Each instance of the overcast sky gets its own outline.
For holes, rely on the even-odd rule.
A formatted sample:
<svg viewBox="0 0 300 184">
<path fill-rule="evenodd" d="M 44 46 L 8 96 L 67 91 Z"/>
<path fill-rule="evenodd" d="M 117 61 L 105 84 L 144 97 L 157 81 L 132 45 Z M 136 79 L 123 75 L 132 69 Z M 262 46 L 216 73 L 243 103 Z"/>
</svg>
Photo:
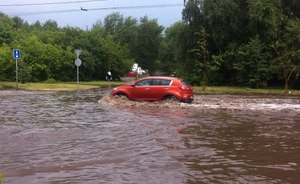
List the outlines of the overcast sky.
<svg viewBox="0 0 300 184">
<path fill-rule="evenodd" d="M 152 19 L 157 19 L 158 23 L 163 26 L 168 27 L 182 18 L 181 14 L 183 7 L 183 0 L 106 0 L 11 0 L 3 1 L 0 1 L 0 11 L 10 16 L 19 16 L 30 24 L 31 24 L 38 20 L 42 23 L 48 20 L 55 20 L 60 27 L 68 26 L 83 28 L 81 29 L 91 28 L 94 23 L 98 20 L 103 20 L 108 15 L 114 12 L 120 12 L 124 17 L 131 16 L 139 19 L 140 18 L 146 15 Z M 80 8 L 86 9 L 88 11 L 81 11 Z M 7 6 L 9 5 L 19 5 L 17 6 Z M 40 12 L 48 12 L 48 14 Z"/>
</svg>

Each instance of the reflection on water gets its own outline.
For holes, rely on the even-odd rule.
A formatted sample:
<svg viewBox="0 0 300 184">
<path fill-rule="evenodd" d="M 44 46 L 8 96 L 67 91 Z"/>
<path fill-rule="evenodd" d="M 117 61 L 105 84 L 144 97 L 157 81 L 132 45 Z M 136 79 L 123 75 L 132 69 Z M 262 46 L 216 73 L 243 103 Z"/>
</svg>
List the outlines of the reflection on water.
<svg viewBox="0 0 300 184">
<path fill-rule="evenodd" d="M 166 183 L 175 184 L 184 183 L 188 184 L 205 183 L 297 183 L 300 179 L 300 115 L 294 112 L 282 111 L 233 111 L 215 110 L 205 111 L 194 108 L 181 108 L 152 105 L 135 106 L 131 105 L 125 106 L 112 105 L 96 102 L 107 92 L 100 89 L 89 91 L 80 91 L 78 95 L 71 92 L 61 92 L 55 93 L 0 91 L 0 173 L 5 174 L 5 184 L 11 184 L 28 183 L 32 184 L 49 183 L 63 184 L 68 183 Z"/>
</svg>

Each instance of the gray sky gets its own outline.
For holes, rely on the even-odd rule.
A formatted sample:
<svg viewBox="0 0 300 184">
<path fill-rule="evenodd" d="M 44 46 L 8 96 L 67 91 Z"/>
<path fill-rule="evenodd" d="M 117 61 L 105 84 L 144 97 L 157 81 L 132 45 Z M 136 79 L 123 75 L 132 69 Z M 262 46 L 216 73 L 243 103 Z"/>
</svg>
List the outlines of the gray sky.
<svg viewBox="0 0 300 184">
<path fill-rule="evenodd" d="M 0 11 L 10 16 L 18 16 L 25 20 L 30 24 L 31 24 L 38 20 L 42 23 L 48 20 L 55 20 L 61 27 L 69 25 L 73 27 L 90 28 L 98 20 L 103 20 L 108 15 L 114 12 L 120 12 L 124 17 L 131 16 L 139 19 L 140 17 L 147 16 L 152 19 L 157 19 L 158 23 L 166 27 L 168 27 L 182 18 L 181 14 L 183 7 L 183 0 L 166 0 L 162 1 L 156 0 L 87 0 L 8 0 L 0 0 Z M 89 11 L 80 11 L 81 7 Z M 52 12 L 45 14 L 40 12 Z M 6 6 L 8 5 L 19 5 L 17 6 Z M 166 6 L 155 6 L 157 5 L 168 5 Z"/>
</svg>

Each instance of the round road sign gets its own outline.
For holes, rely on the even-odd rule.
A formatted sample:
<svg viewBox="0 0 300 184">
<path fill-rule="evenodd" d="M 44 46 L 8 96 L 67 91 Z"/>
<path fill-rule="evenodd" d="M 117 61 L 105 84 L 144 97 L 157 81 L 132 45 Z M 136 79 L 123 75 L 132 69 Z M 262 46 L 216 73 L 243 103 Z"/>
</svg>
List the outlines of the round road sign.
<svg viewBox="0 0 300 184">
<path fill-rule="evenodd" d="M 82 63 L 81 59 L 76 59 L 75 61 L 75 65 L 78 66 L 80 66 Z"/>
</svg>

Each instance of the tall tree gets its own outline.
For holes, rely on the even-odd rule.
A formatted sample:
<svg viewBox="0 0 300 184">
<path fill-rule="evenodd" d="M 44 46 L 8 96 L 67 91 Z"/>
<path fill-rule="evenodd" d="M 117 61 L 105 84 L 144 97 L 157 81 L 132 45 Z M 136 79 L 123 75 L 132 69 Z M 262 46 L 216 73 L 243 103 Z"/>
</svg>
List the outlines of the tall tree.
<svg viewBox="0 0 300 184">
<path fill-rule="evenodd" d="M 138 33 L 137 44 L 135 50 L 135 60 L 139 63 L 142 68 L 150 70 L 149 71 L 149 73 L 153 73 L 155 71 L 155 67 L 154 62 L 158 59 L 160 43 L 162 36 L 163 27 L 159 25 L 155 19 L 151 20 L 146 16 L 142 18 L 141 18 L 139 27 L 138 28 Z"/>
<path fill-rule="evenodd" d="M 111 35 L 115 35 L 118 31 L 119 32 L 122 27 L 123 23 L 124 23 L 124 19 L 123 15 L 119 14 L 121 13 L 116 12 L 115 13 L 109 14 L 109 15 L 105 17 L 104 22 L 104 28 L 106 33 Z"/>
<path fill-rule="evenodd" d="M 138 21 L 136 18 L 130 17 L 126 17 L 124 20 L 122 27 L 118 32 L 116 36 L 118 42 L 122 45 L 128 47 L 129 51 L 129 54 L 133 59 L 136 52 L 136 48 L 138 35 Z"/>
<path fill-rule="evenodd" d="M 13 62 L 12 55 L 12 48 L 7 45 L 3 45 L 5 46 L 0 46 L 0 81 L 11 81 L 15 80 L 15 63 Z"/>
<path fill-rule="evenodd" d="M 193 73 L 196 75 L 194 76 L 202 76 L 201 79 L 201 84 L 203 88 L 203 90 L 205 90 L 208 80 L 208 75 L 211 67 L 210 61 L 209 52 L 207 48 L 207 40 L 206 40 L 208 35 L 206 33 L 204 28 L 202 28 L 199 33 L 196 33 L 198 36 L 197 46 L 190 51 L 195 57 Z"/>
<path fill-rule="evenodd" d="M 203 4 L 204 23 L 203 23 L 206 30 L 209 34 L 209 43 L 211 52 L 215 54 L 219 54 L 227 49 L 236 49 L 237 45 L 244 41 L 243 36 L 247 35 L 247 29 L 245 29 L 247 21 L 246 9 L 245 4 L 243 4 L 238 0 L 205 0 Z"/>
<path fill-rule="evenodd" d="M 298 0 L 283 0 L 281 1 L 284 13 L 284 14 L 290 18 L 295 19 L 293 18 L 298 18 L 299 20 L 300 16 L 300 1 Z"/>
<path fill-rule="evenodd" d="M 195 32 L 197 32 L 200 26 L 203 26 L 204 21 L 203 20 L 203 6 L 204 0 L 184 0 L 184 4 L 185 6 L 182 12 L 183 20 L 185 23 L 189 24 L 190 28 Z"/>
<path fill-rule="evenodd" d="M 196 48 L 197 48 L 198 44 L 197 42 L 199 39 L 199 34 L 196 34 L 203 28 L 204 28 L 203 5 L 204 0 L 186 0 L 188 1 L 184 1 L 185 6 L 182 12 L 183 21 L 187 26 L 185 30 L 184 40 L 182 40 L 182 65 L 185 71 L 189 71 L 184 73 L 185 72 L 180 72 L 179 74 L 183 73 L 183 77 L 188 79 L 194 83 L 199 83 L 200 79 L 201 78 L 197 79 L 192 71 L 194 70 L 195 64 L 194 64 L 197 59 L 197 55 L 191 53 L 190 51 Z"/>
<path fill-rule="evenodd" d="M 43 28 L 44 30 L 55 31 L 59 30 L 59 28 L 57 22 L 53 20 L 48 20 L 43 24 Z"/>
<path fill-rule="evenodd" d="M 164 72 L 166 72 L 170 74 L 178 73 L 178 71 L 181 67 L 182 63 L 181 64 L 182 58 L 182 41 L 184 38 L 184 33 L 186 25 L 182 22 L 177 22 L 165 30 L 165 33 L 162 41 L 161 42 L 159 60 L 160 61 L 156 64 L 158 65 L 160 70 Z"/>
<path fill-rule="evenodd" d="M 217 62 L 219 66 L 217 70 L 213 70 L 210 74 L 210 82 L 214 84 L 228 84 L 232 83 L 235 73 L 233 66 L 233 61 L 231 57 L 240 44 L 242 44 L 248 40 L 249 32 L 247 28 L 248 21 L 247 14 L 247 2 L 238 0 L 205 0 L 203 3 L 203 28 L 204 26 L 208 35 L 207 40 L 207 44 L 213 63 Z"/>
<path fill-rule="evenodd" d="M 15 23 L 12 19 L 5 15 L 0 15 L 0 45 L 4 44 L 5 43 L 10 44 L 12 42 L 13 38 L 13 31 L 15 24 Z"/>
<path fill-rule="evenodd" d="M 129 60 L 128 52 L 127 48 L 115 42 L 111 36 L 109 36 L 105 38 L 105 39 L 102 46 L 102 53 L 105 57 L 105 61 L 103 64 L 103 69 L 106 71 L 111 71 L 112 74 L 114 79 L 118 79 L 118 80 L 127 73 L 129 68 L 132 66 L 133 62 L 130 58 Z"/>
<path fill-rule="evenodd" d="M 285 92 L 286 93 L 288 89 L 290 79 L 291 79 L 293 74 L 298 73 L 299 75 L 300 71 L 300 21 L 299 19 L 295 19 L 293 20 L 289 20 L 286 28 L 284 31 L 283 36 L 279 41 L 274 43 L 272 46 L 275 51 L 278 57 L 274 60 L 277 62 L 273 65 L 275 70 L 277 73 L 281 73 L 283 75 L 285 84 L 284 86 Z"/>
<path fill-rule="evenodd" d="M 258 37 L 254 37 L 256 38 L 251 39 L 248 44 L 243 45 L 237 50 L 236 59 L 237 62 L 235 62 L 234 67 L 237 71 L 237 76 L 236 80 L 239 85 L 246 86 L 253 88 L 255 88 L 266 87 L 268 76 L 269 76 L 270 66 L 267 59 L 268 59 L 265 53 L 265 48 L 261 41 L 260 41 Z"/>
<path fill-rule="evenodd" d="M 259 35 L 260 39 L 267 44 L 277 39 L 278 34 L 281 34 L 277 31 L 281 31 L 280 26 L 282 25 L 283 17 L 281 7 L 281 0 L 249 0 L 248 10 L 249 22 L 248 28 L 251 32 L 252 36 Z"/>
</svg>

